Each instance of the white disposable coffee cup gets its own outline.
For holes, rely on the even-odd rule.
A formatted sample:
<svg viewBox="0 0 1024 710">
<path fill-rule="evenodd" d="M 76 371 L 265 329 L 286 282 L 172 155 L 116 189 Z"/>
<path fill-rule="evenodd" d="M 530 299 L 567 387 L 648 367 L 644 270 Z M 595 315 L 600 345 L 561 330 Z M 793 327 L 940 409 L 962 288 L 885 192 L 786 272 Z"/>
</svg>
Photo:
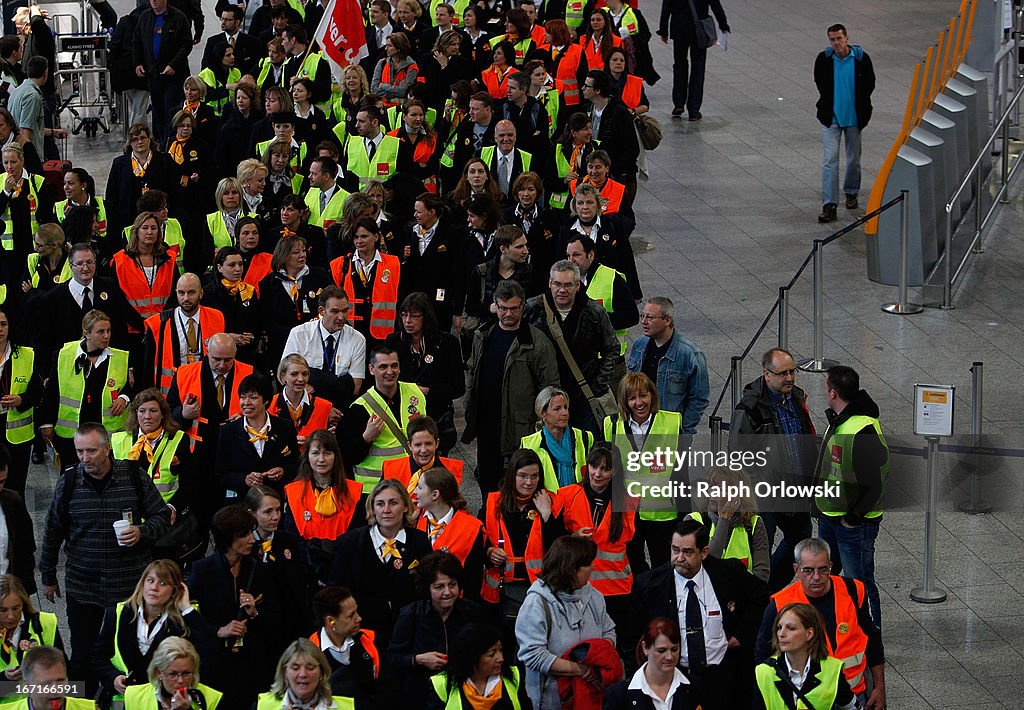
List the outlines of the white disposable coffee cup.
<svg viewBox="0 0 1024 710">
<path fill-rule="evenodd" d="M 119 546 L 126 546 L 126 544 L 121 541 L 121 533 L 127 529 L 131 524 L 131 522 L 124 520 L 118 520 L 113 523 L 113 527 L 115 535 L 118 539 Z"/>
</svg>

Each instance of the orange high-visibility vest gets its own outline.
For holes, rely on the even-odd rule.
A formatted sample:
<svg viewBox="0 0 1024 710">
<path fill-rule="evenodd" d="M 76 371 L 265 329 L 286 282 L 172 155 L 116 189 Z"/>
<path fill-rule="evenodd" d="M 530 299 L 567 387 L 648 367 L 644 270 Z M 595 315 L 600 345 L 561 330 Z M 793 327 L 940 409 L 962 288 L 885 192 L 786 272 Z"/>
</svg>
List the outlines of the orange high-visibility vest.
<svg viewBox="0 0 1024 710">
<path fill-rule="evenodd" d="M 457 510 L 453 515 L 451 519 L 440 534 L 430 540 L 434 550 L 448 552 L 456 556 L 464 565 L 469 554 L 480 535 L 483 525 L 478 519 L 462 510 Z M 420 515 L 417 525 L 418 530 L 429 533 L 426 515 Z"/>
<path fill-rule="evenodd" d="M 181 400 L 183 403 L 188 394 L 195 394 L 198 399 L 201 412 L 202 402 L 201 369 L 204 362 L 201 361 L 179 367 L 175 375 Z M 242 380 L 253 372 L 253 367 L 236 360 L 233 367 L 232 385 L 228 404 L 230 417 L 241 415 L 238 389 Z M 187 431 L 190 441 L 190 449 L 194 452 L 196 443 L 201 442 L 203 438 L 198 435 L 199 425 L 209 422 L 207 418 L 199 416 L 192 422 Z"/>
<path fill-rule="evenodd" d="M 610 540 L 611 519 L 614 513 L 610 506 L 595 529 L 588 499 L 581 484 L 574 484 L 559 491 L 564 501 L 564 521 L 567 531 L 571 534 L 589 527 L 593 533 L 591 538 L 598 546 L 597 556 L 594 561 L 590 582 L 603 596 L 623 595 L 631 592 L 633 577 L 626 553 L 627 544 L 635 534 L 633 511 L 637 501 L 632 498 L 627 499 L 627 510 L 623 514 L 623 526 L 621 536 L 615 541 Z"/>
<path fill-rule="evenodd" d="M 401 264 L 397 256 L 381 253 L 381 260 L 374 270 L 374 278 L 371 294 L 372 306 L 369 331 L 371 336 L 379 340 L 383 340 L 394 331 L 397 314 L 397 303 Z M 363 305 L 364 299 L 356 298 L 352 279 L 355 271 L 352 262 L 352 254 L 332 260 L 330 266 L 334 282 L 346 292 L 350 305 Z M 349 314 L 349 323 L 355 328 L 362 317 L 353 310 Z"/>
<path fill-rule="evenodd" d="M 436 134 L 428 137 L 424 136 L 417 141 L 414 146 L 412 158 L 414 162 L 426 165 L 432 157 L 435 151 L 437 143 L 437 139 Z M 436 174 L 424 177 L 422 181 L 426 190 L 437 195 L 439 187 Z M 399 137 L 399 129 L 397 128 L 386 134 L 393 137 Z"/>
<path fill-rule="evenodd" d="M 555 88 L 564 96 L 567 107 L 580 104 L 580 98 L 577 74 L 582 54 L 582 50 L 578 44 L 568 44 L 563 54 L 554 59 L 555 65 Z M 543 48 L 549 50 L 553 55 L 557 50 L 548 45 Z"/>
<path fill-rule="evenodd" d="M 830 575 L 834 598 L 836 622 L 837 626 L 835 647 L 826 633 L 829 655 L 842 661 L 845 676 L 849 685 L 855 694 L 863 693 L 866 687 L 864 675 L 867 668 L 866 651 L 868 640 L 867 634 L 860 626 L 857 619 L 857 610 L 865 601 L 865 587 L 860 580 L 852 580 L 856 591 L 856 601 L 850 596 L 846 579 L 840 576 Z M 776 611 L 791 603 L 809 604 L 809 600 L 799 582 L 795 582 L 772 596 Z"/>
<path fill-rule="evenodd" d="M 524 581 L 514 579 L 515 562 L 524 562 L 530 583 L 535 582 L 541 570 L 544 553 L 542 534 L 542 518 L 538 513 L 534 518 L 523 556 L 515 556 L 509 534 L 499 512 L 499 504 L 500 492 L 491 492 L 487 499 L 485 519 L 485 529 L 490 545 L 501 548 L 508 556 L 502 568 L 488 567 L 485 571 L 481 592 L 481 597 L 485 602 L 496 603 L 500 601 L 501 582 Z M 552 516 L 561 511 L 560 496 L 553 494 L 556 504 L 553 508 Z"/>
<path fill-rule="evenodd" d="M 311 482 L 299 480 L 293 481 L 284 487 L 288 507 L 300 536 L 307 540 L 316 539 L 335 540 L 347 531 L 357 510 L 362 492 L 362 485 L 354 480 L 344 479 L 346 496 L 343 501 L 336 495 L 337 512 L 333 515 L 326 517 L 316 511 L 317 494 Z"/>
<path fill-rule="evenodd" d="M 403 82 L 410 70 L 416 70 L 419 75 L 419 68 L 415 62 L 395 72 L 394 80 L 392 77 L 392 70 L 391 63 L 385 59 L 380 82 L 394 85 Z M 388 107 L 397 106 L 401 104 L 402 100 L 397 100 L 386 98 L 383 101 L 383 106 Z"/>
<path fill-rule="evenodd" d="M 374 677 L 378 678 L 380 667 L 380 656 L 375 644 L 375 635 L 374 631 L 367 629 L 361 629 L 357 634 L 356 639 L 357 643 L 364 649 L 369 656 L 373 664 L 374 670 Z M 319 649 L 320 647 L 320 631 L 316 631 L 309 637 L 311 642 Z"/>
<path fill-rule="evenodd" d="M 412 473 L 410 457 L 406 456 L 401 458 L 392 459 L 384 462 L 382 472 L 382 478 L 392 478 L 398 480 L 407 490 L 411 495 L 417 483 L 412 481 Z M 463 478 L 464 461 L 442 457 L 436 457 L 437 464 L 451 472 L 460 486 Z"/>
<path fill-rule="evenodd" d="M 481 77 L 486 89 L 492 98 L 499 100 L 507 99 L 508 81 L 511 76 L 517 70 L 511 66 L 506 67 L 505 71 L 499 76 L 499 71 L 494 64 L 489 68 L 483 71 Z"/>
<path fill-rule="evenodd" d="M 600 190 L 600 194 L 602 202 L 602 210 L 601 214 L 606 215 L 616 214 L 620 211 L 625 194 L 625 185 L 612 179 L 608 178 Z M 578 181 L 570 181 L 570 192 L 573 196 L 576 191 Z M 584 184 L 591 184 L 588 178 L 584 178 Z"/>
<path fill-rule="evenodd" d="M 176 269 L 177 247 L 173 246 L 167 249 L 167 259 L 156 268 L 152 286 L 150 286 L 145 274 L 135 261 L 123 250 L 116 253 L 112 260 L 118 284 L 132 306 L 144 319 L 162 311 L 173 289 L 177 274 Z"/>
<path fill-rule="evenodd" d="M 310 405 L 313 411 L 305 425 L 300 427 L 298 422 L 294 422 L 297 430 L 297 436 L 307 438 L 314 432 L 320 429 L 326 429 L 329 425 L 328 421 L 332 404 L 327 400 L 310 395 Z M 291 418 L 290 411 L 287 403 L 282 394 L 274 394 L 267 410 L 285 418 Z"/>
<path fill-rule="evenodd" d="M 259 294 L 259 285 L 261 280 L 271 273 L 272 254 L 261 252 L 254 255 L 251 260 L 248 268 L 241 280 L 255 288 L 257 297 Z"/>
<path fill-rule="evenodd" d="M 622 103 L 628 108 L 632 110 L 638 107 L 641 99 L 643 81 L 640 77 L 633 75 L 627 75 L 625 83 L 620 98 Z"/>
<path fill-rule="evenodd" d="M 156 360 L 152 363 L 153 371 L 153 382 L 157 383 L 164 396 L 169 392 L 175 373 L 182 363 L 178 361 L 179 351 L 174 348 L 175 330 L 177 326 L 175 310 L 168 311 L 169 316 L 162 320 L 163 312 L 152 315 L 145 320 L 144 326 L 156 344 Z M 200 361 L 205 355 L 206 351 L 205 342 L 213 335 L 225 331 L 225 318 L 219 310 L 209 307 L 199 306 L 199 323 L 198 344 L 200 349 L 194 362 Z"/>
<path fill-rule="evenodd" d="M 599 50 L 595 51 L 593 39 L 588 36 L 580 37 L 579 45 L 587 62 L 588 70 L 601 69 L 605 69 L 605 63 L 604 58 Z M 623 47 L 623 42 L 620 36 L 612 34 L 612 47 Z"/>
</svg>

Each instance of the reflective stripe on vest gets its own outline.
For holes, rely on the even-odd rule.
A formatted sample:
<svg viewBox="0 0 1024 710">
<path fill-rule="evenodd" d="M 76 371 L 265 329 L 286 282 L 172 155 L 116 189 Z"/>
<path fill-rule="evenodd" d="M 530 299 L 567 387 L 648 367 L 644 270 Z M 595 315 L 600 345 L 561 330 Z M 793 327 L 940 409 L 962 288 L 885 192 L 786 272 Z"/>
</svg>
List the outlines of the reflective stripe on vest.
<svg viewBox="0 0 1024 710">
<path fill-rule="evenodd" d="M 184 401 L 188 394 L 195 394 L 201 413 L 202 404 L 201 369 L 203 364 L 202 361 L 180 367 L 175 375 L 181 400 Z M 232 386 L 228 403 L 228 416 L 232 417 L 241 414 L 239 402 L 238 388 L 242 380 L 253 372 L 253 367 L 236 360 L 232 372 Z M 199 425 L 209 421 L 201 415 L 192 421 L 186 432 L 190 439 L 190 450 L 194 451 L 196 443 L 201 442 L 202 438 L 199 434 Z"/>
<path fill-rule="evenodd" d="M 823 514 L 834 517 L 843 515 L 850 511 L 853 501 L 858 500 L 863 491 L 858 483 L 853 462 L 853 449 L 856 434 L 865 427 L 873 426 L 882 445 L 888 451 L 887 444 L 878 419 L 862 415 L 850 416 L 838 426 L 827 441 L 823 456 L 828 457 L 824 462 L 827 472 L 825 483 L 839 484 L 840 494 L 839 498 L 823 497 L 816 498 L 816 504 Z M 863 517 L 869 518 L 878 518 L 884 513 L 884 498 L 889 470 L 889 461 L 888 456 L 881 469 L 881 490 L 874 509 Z"/>
<path fill-rule="evenodd" d="M 157 347 L 162 351 L 155 354 L 157 359 L 153 362 L 153 382 L 157 383 L 165 397 L 169 391 L 178 366 L 189 363 L 175 363 L 181 355 L 174 350 L 174 342 L 177 326 L 177 314 L 175 313 L 165 320 L 161 319 L 162 314 L 158 313 L 147 318 L 144 325 Z M 196 361 L 205 356 L 206 343 L 212 335 L 224 332 L 225 322 L 223 314 L 219 310 L 201 305 L 198 312 L 199 318 L 199 332 L 197 336 L 199 350 Z"/>
<path fill-rule="evenodd" d="M 625 281 L 625 276 L 619 272 L 602 264 L 598 266 L 593 277 L 586 287 L 586 295 L 601 304 L 610 317 L 614 313 L 613 298 L 615 278 L 620 277 Z M 626 355 L 628 328 L 616 330 L 615 334 L 620 346 L 620 355 Z"/>
<path fill-rule="evenodd" d="M 543 446 L 543 431 L 538 431 L 533 434 L 523 437 L 521 441 L 521 447 L 535 451 L 542 462 L 544 488 L 550 491 L 557 491 L 560 487 L 553 460 L 550 454 Z M 593 443 L 593 435 L 590 431 L 584 432 L 572 426 L 570 430 L 573 441 L 575 472 L 575 484 L 581 481 L 586 465 L 586 457 Z"/>
<path fill-rule="evenodd" d="M 75 373 L 75 362 L 79 345 L 78 340 L 64 345 L 58 353 L 57 370 L 59 386 L 57 419 L 55 427 L 56 434 L 63 438 L 72 438 L 79 425 L 82 403 L 85 393 L 85 379 L 82 372 Z M 126 384 L 128 375 L 128 353 L 122 350 L 110 348 L 108 360 L 107 379 L 101 389 L 101 414 L 103 426 L 109 431 L 122 430 L 128 415 L 128 407 L 117 417 L 111 414 L 112 401 Z"/>
<path fill-rule="evenodd" d="M 221 82 L 210 68 L 206 68 L 201 71 L 198 76 L 209 88 L 224 88 L 229 84 L 237 84 L 241 77 L 240 69 L 234 68 L 229 69 L 226 82 Z M 230 91 L 222 97 L 217 99 L 204 99 L 202 102 L 211 107 L 217 116 L 221 116 L 224 108 L 229 102 L 233 101 L 234 91 Z"/>
<path fill-rule="evenodd" d="M 37 211 L 39 202 L 38 193 L 44 186 L 44 177 L 25 172 L 29 188 L 28 201 L 31 236 L 34 236 L 38 229 Z M 14 199 L 13 197 L 8 200 L 8 205 L 0 217 L 3 221 L 3 231 L 0 237 L 0 244 L 4 251 L 11 252 L 15 250 L 14 242 L 13 225 L 11 214 L 11 205 Z"/>
<path fill-rule="evenodd" d="M 336 222 L 341 220 L 344 204 L 350 194 L 338 185 L 333 193 L 322 214 L 320 210 L 320 196 L 322 191 L 318 188 L 310 188 L 305 197 L 305 203 L 310 211 L 309 224 L 326 229 Z"/>
<path fill-rule="evenodd" d="M 649 431 L 640 452 L 648 452 L 654 458 L 654 450 L 661 446 L 676 447 L 682 426 L 682 414 L 661 409 L 655 415 Z M 648 497 L 641 498 L 639 514 L 640 520 L 675 520 L 678 516 L 674 499 Z M 613 428 L 611 415 L 605 418 L 603 424 L 604 439 L 619 447 L 625 465 L 627 455 L 634 449 L 625 433 L 623 418 L 619 414 Z M 653 483 L 656 477 L 669 478 L 672 473 L 666 465 L 645 466 L 641 462 L 644 457 L 641 455 L 636 458 L 640 469 L 629 474 L 629 480 L 643 481 L 645 478 Z"/>
<path fill-rule="evenodd" d="M 573 30 L 577 30 L 583 23 L 584 17 L 584 0 L 568 0 L 565 7 L 565 21 L 568 27 Z"/>
<path fill-rule="evenodd" d="M 228 232 L 226 224 L 220 211 L 206 214 L 206 220 L 209 231 L 213 239 L 215 249 L 233 245 L 234 241 L 232 236 Z"/>
<path fill-rule="evenodd" d="M 820 660 L 821 668 L 815 676 L 819 682 L 814 688 L 804 692 L 804 694 L 814 710 L 825 710 L 833 707 L 838 690 L 839 675 L 842 670 L 842 663 L 833 657 Z M 763 699 L 766 710 L 790 710 L 788 706 L 776 686 L 776 681 L 779 677 L 776 668 L 772 663 L 776 662 L 785 663 L 776 655 L 773 661 L 760 664 L 755 669 L 757 687 Z M 806 710 L 807 706 L 803 700 L 798 700 L 795 707 Z"/>
<path fill-rule="evenodd" d="M 500 590 L 502 583 L 514 581 L 515 562 L 524 562 L 530 583 L 536 581 L 541 569 L 544 553 L 542 530 L 542 516 L 536 513 L 531 527 L 523 557 L 515 556 L 509 533 L 499 512 L 500 492 L 491 492 L 486 499 L 485 529 L 489 542 L 494 546 L 500 546 L 507 556 L 506 562 L 501 568 L 488 566 L 485 570 L 481 592 L 481 598 L 490 603 L 497 603 L 500 599 Z M 555 494 L 552 515 L 560 513 L 561 499 Z"/>
<path fill-rule="evenodd" d="M 735 525 L 731 528 L 729 540 L 722 555 L 722 559 L 736 559 L 744 564 L 748 572 L 752 572 L 753 564 L 750 541 L 757 522 L 761 518 L 755 514 L 750 519 L 749 526 L 741 524 Z M 690 518 L 705 525 L 705 522 L 701 513 L 695 511 L 689 514 Z M 715 522 L 709 520 L 709 539 L 714 537 L 716 528 Z"/>
<path fill-rule="evenodd" d="M 12 349 L 12 359 L 10 395 L 21 395 L 25 393 L 34 370 L 34 352 L 32 348 L 22 346 Z M 34 407 L 28 407 L 24 409 L 11 409 L 7 412 L 6 429 L 6 437 L 8 442 L 12 444 L 20 444 L 30 441 L 34 436 Z"/>
<path fill-rule="evenodd" d="M 590 503 L 582 485 L 576 484 L 560 490 L 559 495 L 564 500 L 563 517 L 567 532 L 571 534 L 586 528 L 591 528 L 591 538 L 598 547 L 590 582 L 604 596 L 628 594 L 632 590 L 633 577 L 625 546 L 633 539 L 635 532 L 635 517 L 633 513 L 637 501 L 633 498 L 626 498 L 627 509 L 606 510 L 599 525 L 594 526 Z M 611 540 L 611 523 L 614 515 L 622 515 L 622 532 L 615 542 Z"/>
<path fill-rule="evenodd" d="M 99 230 L 99 236 L 104 239 L 107 235 L 107 217 L 104 199 L 100 197 L 91 196 L 91 201 L 96 210 L 96 219 Z M 55 215 L 58 222 L 63 223 L 68 208 L 69 200 L 65 199 L 55 204 Z"/>
<path fill-rule="evenodd" d="M 170 247 L 167 253 L 168 259 L 156 267 L 155 273 L 151 285 L 143 269 L 123 250 L 113 256 L 113 265 L 119 286 L 133 309 L 141 315 L 144 319 L 163 310 L 173 290 L 176 278 L 176 269 L 177 247 Z"/>
<path fill-rule="evenodd" d="M 370 298 L 372 304 L 371 308 L 369 330 L 371 337 L 382 340 L 395 331 L 398 291 L 401 269 L 401 263 L 396 255 L 380 254 L 381 260 L 374 269 L 374 278 Z M 355 297 L 352 256 L 334 258 L 330 265 L 335 284 L 344 289 L 352 306 L 363 305 L 363 299 Z M 353 308 L 350 312 L 349 321 L 354 327 L 364 317 Z"/>
<path fill-rule="evenodd" d="M 372 167 L 366 150 L 365 139 L 360 136 L 351 136 L 346 144 L 347 161 L 346 168 L 349 173 L 358 176 L 360 189 L 365 188 L 367 182 L 372 179 L 385 180 L 393 176 L 397 169 L 397 161 L 399 145 L 398 139 L 392 136 L 383 135 L 375 152 Z"/>
<path fill-rule="evenodd" d="M 451 519 L 439 535 L 431 539 L 433 550 L 448 552 L 454 555 L 464 564 L 480 536 L 483 524 L 480 520 L 462 510 L 457 510 Z M 416 528 L 428 534 L 428 523 L 426 515 L 420 515 Z"/>
<path fill-rule="evenodd" d="M 569 44 L 559 60 L 555 72 L 556 85 L 560 90 L 565 98 L 567 106 L 574 106 L 580 103 L 579 87 L 577 77 L 582 51 L 578 44 Z M 582 23 L 582 2 L 580 4 L 581 21 Z M 574 2 L 568 4 L 572 6 Z"/>
<path fill-rule="evenodd" d="M 463 710 L 462 693 L 460 688 L 455 688 L 449 695 L 448 686 L 448 676 L 445 671 L 430 677 L 432 688 L 440 700 L 445 703 L 442 710 Z M 509 668 L 511 677 L 501 676 L 503 692 L 513 710 L 521 710 L 521 704 L 519 700 L 520 672 L 518 667 L 513 666 Z M 499 699 L 498 704 L 502 704 Z"/>
<path fill-rule="evenodd" d="M 858 694 L 864 692 L 866 686 L 864 675 L 867 666 L 865 652 L 868 642 L 867 634 L 860 626 L 857 620 L 857 609 L 865 603 L 865 586 L 858 580 L 853 580 L 857 600 L 850 596 L 846 581 L 843 577 L 830 575 L 835 607 L 836 629 L 836 640 L 834 646 L 832 639 L 826 635 L 829 654 L 842 662 L 845 677 L 853 692 Z M 772 596 L 776 611 L 791 603 L 810 603 L 799 582 L 795 582 Z"/>
<path fill-rule="evenodd" d="M 406 450 L 388 426 L 384 426 L 380 434 L 371 442 L 370 449 L 366 457 L 354 466 L 354 478 L 362 484 L 364 493 L 370 493 L 381 478 L 384 460 L 396 458 L 407 455 Z M 424 414 L 426 398 L 418 386 L 412 383 L 399 382 L 399 392 L 401 421 L 396 423 L 402 432 L 406 431 L 409 421 Z M 357 399 L 353 404 L 363 407 L 372 418 L 376 413 L 367 402 L 368 398 L 373 398 L 388 416 L 393 416 L 387 403 L 375 388 L 371 388 Z"/>
<path fill-rule="evenodd" d="M 392 79 L 392 67 L 391 62 L 386 60 L 383 66 L 381 78 L 381 83 L 392 85 L 397 85 L 405 81 L 410 71 L 415 70 L 419 75 L 419 68 L 415 61 L 405 66 L 394 71 L 394 76 Z M 387 97 L 383 97 L 383 105 L 386 107 L 396 107 L 405 99 L 398 99 Z"/>
<path fill-rule="evenodd" d="M 178 490 L 178 477 L 172 467 L 179 445 L 185 435 L 184 431 L 180 430 L 169 436 L 162 436 L 148 468 L 147 472 L 164 501 L 168 503 Z M 111 437 L 112 453 L 115 459 L 126 460 L 129 453 L 136 440 L 130 432 L 116 432 Z"/>
</svg>

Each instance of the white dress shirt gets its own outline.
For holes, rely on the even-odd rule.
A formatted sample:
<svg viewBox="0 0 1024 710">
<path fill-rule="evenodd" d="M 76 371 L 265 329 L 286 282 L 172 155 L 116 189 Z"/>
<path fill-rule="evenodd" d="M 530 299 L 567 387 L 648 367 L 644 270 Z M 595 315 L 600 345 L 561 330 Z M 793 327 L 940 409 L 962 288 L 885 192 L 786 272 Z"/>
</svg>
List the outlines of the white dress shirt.
<svg viewBox="0 0 1024 710">
<path fill-rule="evenodd" d="M 665 700 L 661 700 L 648 683 L 644 672 L 647 665 L 646 661 L 636 672 L 632 678 L 628 687 L 629 690 L 639 690 L 651 699 L 655 710 L 671 710 L 674 694 L 681 685 L 689 684 L 688 680 L 678 668 L 674 669 L 673 679 Z"/>
<path fill-rule="evenodd" d="M 634 440 L 639 446 L 645 441 L 651 426 L 653 415 L 649 415 L 645 421 L 641 423 L 637 423 L 631 416 L 629 419 L 629 426 Z"/>
<path fill-rule="evenodd" d="M 203 341 L 198 308 L 193 316 L 186 316 L 180 306 L 175 309 L 174 317 L 178 340 L 178 363 L 183 364 L 188 363 L 187 323 L 190 320 L 195 323 L 197 345 L 199 349 L 198 352 L 193 354 L 197 361 L 203 357 Z"/>
<path fill-rule="evenodd" d="M 355 379 L 365 379 L 366 371 L 366 338 L 347 323 L 341 330 L 334 334 L 336 340 L 333 372 L 337 376 L 348 374 Z M 299 354 L 305 358 L 311 369 L 321 370 L 323 366 L 324 341 L 328 334 L 321 324 L 320 318 L 293 327 L 289 334 L 282 355 Z"/>
<path fill-rule="evenodd" d="M 375 552 L 382 562 L 387 562 L 391 557 L 390 553 L 386 559 L 383 554 L 383 547 L 387 539 L 380 533 L 378 524 L 374 524 L 370 528 L 371 541 L 374 547 Z M 402 527 L 394 539 L 398 542 L 404 544 L 406 541 L 406 530 Z"/>
<path fill-rule="evenodd" d="M 252 443 L 258 455 L 262 458 L 266 442 L 262 439 L 258 439 Z M 265 423 L 262 428 L 257 431 L 268 436 L 271 428 L 271 420 L 268 413 Z M 250 436 L 248 431 L 249 427 L 255 429 L 246 417 L 243 420 L 245 435 Z"/>
<path fill-rule="evenodd" d="M 68 282 L 70 292 L 80 309 L 84 298 L 84 289 L 88 287 L 90 290 L 90 297 L 95 308 L 97 297 L 95 291 L 94 280 L 90 280 L 89 284 L 80 284 L 76 279 L 72 279 Z"/>
<path fill-rule="evenodd" d="M 708 666 L 720 664 L 724 658 L 728 645 L 724 630 L 721 606 L 706 571 L 703 566 L 693 578 L 695 585 L 694 591 L 700 603 L 706 652 L 706 662 Z M 678 616 L 678 622 L 681 630 L 686 630 L 686 604 L 689 591 L 686 586 L 688 580 L 678 573 L 674 571 Z M 688 667 L 687 637 L 684 632 L 680 649 L 680 666 Z"/>
<path fill-rule="evenodd" d="M 351 650 L 355 642 L 352 636 L 347 637 L 340 647 L 333 644 L 327 633 L 326 628 L 322 627 L 320 633 L 320 647 L 324 654 L 332 657 L 340 663 L 346 666 L 350 665 Z"/>
<path fill-rule="evenodd" d="M 152 640 L 166 623 L 168 616 L 166 611 L 156 620 L 151 624 L 147 624 L 145 620 L 145 615 L 139 611 L 136 626 L 136 633 L 138 646 L 140 651 L 143 655 L 147 654 L 152 644 Z"/>
<path fill-rule="evenodd" d="M 370 261 L 366 262 L 359 256 L 357 252 L 353 254 L 352 261 L 353 269 L 357 275 L 361 272 L 363 275 L 368 277 L 371 269 L 375 263 L 382 262 L 382 258 L 378 249 L 374 254 Z"/>
</svg>

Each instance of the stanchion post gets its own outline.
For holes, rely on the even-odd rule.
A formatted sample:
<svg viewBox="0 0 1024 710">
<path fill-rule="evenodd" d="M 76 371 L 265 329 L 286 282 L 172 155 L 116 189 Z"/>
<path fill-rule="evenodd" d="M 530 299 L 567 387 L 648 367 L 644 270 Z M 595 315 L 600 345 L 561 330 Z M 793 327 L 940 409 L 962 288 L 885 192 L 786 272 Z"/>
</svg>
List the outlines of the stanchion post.
<svg viewBox="0 0 1024 710">
<path fill-rule="evenodd" d="M 983 362 L 974 362 L 971 367 L 972 379 L 972 444 L 975 448 L 981 445 L 981 439 L 983 423 Z M 960 503 L 958 507 L 960 511 L 970 514 L 980 514 L 992 512 L 992 505 L 980 499 L 979 482 L 979 475 L 981 455 L 976 451 L 971 453 L 971 469 L 969 489 L 970 493 L 969 500 Z"/>
<path fill-rule="evenodd" d="M 786 287 L 779 287 L 779 316 L 778 339 L 778 347 L 783 350 L 788 350 L 789 322 L 789 289 Z"/>
<path fill-rule="evenodd" d="M 1001 188 L 1002 188 L 1000 200 L 1000 204 L 1006 204 L 1010 202 L 1009 195 L 1009 188 L 1007 184 L 1009 172 L 1009 152 L 1007 148 L 1009 145 L 1009 130 L 1010 122 L 1008 117 L 1003 121 L 1002 132 L 1002 141 L 1004 148 L 1001 154 Z"/>
<path fill-rule="evenodd" d="M 945 209 L 946 213 L 946 218 L 943 259 L 944 267 L 943 299 L 941 309 L 946 310 L 950 310 L 954 308 L 952 301 L 952 245 L 953 223 L 951 209 L 951 205 L 947 204 Z"/>
<path fill-rule="evenodd" d="M 742 377 L 742 356 L 733 356 L 731 359 L 731 396 L 732 410 L 735 410 L 742 397 L 743 386 Z"/>
<path fill-rule="evenodd" d="M 935 474 L 935 462 L 939 437 L 926 437 L 927 445 L 926 478 L 927 498 L 925 516 L 925 543 L 924 576 L 923 586 L 912 590 L 909 595 L 912 600 L 921 603 L 939 603 L 947 600 L 947 593 L 936 585 L 934 579 L 934 565 L 937 525 L 938 487 Z"/>
<path fill-rule="evenodd" d="M 910 207 L 909 200 L 909 191 L 904 189 L 900 191 L 902 197 L 900 215 L 900 268 L 897 302 L 882 305 L 882 311 L 893 314 L 915 314 L 923 311 L 923 306 L 917 303 L 912 304 L 908 302 L 909 236 Z"/>
<path fill-rule="evenodd" d="M 814 347 L 813 358 L 809 360 L 803 360 L 798 363 L 798 367 L 805 371 L 821 373 L 838 364 L 838 361 L 824 359 L 824 326 L 823 305 L 824 299 L 823 268 L 823 240 L 814 240 L 813 253 L 813 325 Z"/>
<path fill-rule="evenodd" d="M 714 415 L 709 418 L 711 433 L 711 446 L 712 452 L 716 454 L 723 451 L 722 442 L 722 416 Z"/>
</svg>

